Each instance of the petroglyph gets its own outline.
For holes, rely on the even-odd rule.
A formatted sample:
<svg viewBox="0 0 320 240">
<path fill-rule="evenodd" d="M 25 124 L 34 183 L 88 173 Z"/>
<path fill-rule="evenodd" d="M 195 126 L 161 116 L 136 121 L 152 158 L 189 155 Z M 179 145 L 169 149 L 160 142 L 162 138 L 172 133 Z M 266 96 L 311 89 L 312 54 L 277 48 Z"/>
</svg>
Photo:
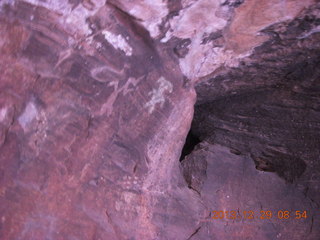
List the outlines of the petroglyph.
<svg viewBox="0 0 320 240">
<path fill-rule="evenodd" d="M 118 94 L 122 92 L 124 96 L 130 92 L 134 90 L 137 85 L 143 77 L 137 78 L 138 79 L 131 77 L 127 80 L 126 84 L 119 88 L 119 81 L 112 81 L 107 84 L 111 87 L 114 87 L 114 91 L 113 92 L 109 97 L 107 101 L 102 106 L 99 115 L 103 115 L 103 114 L 107 113 L 107 116 L 110 116 L 113 110 L 113 105 L 115 101 L 117 98 Z"/>
<path fill-rule="evenodd" d="M 160 104 L 160 108 L 161 106 L 162 108 L 165 101 L 164 93 L 167 92 L 171 93 L 173 89 L 171 82 L 167 81 L 164 77 L 160 77 L 157 81 L 159 84 L 159 88 L 155 89 L 154 89 L 147 95 L 151 96 L 151 98 L 145 105 L 145 106 L 150 114 L 153 112 L 157 104 Z"/>
</svg>

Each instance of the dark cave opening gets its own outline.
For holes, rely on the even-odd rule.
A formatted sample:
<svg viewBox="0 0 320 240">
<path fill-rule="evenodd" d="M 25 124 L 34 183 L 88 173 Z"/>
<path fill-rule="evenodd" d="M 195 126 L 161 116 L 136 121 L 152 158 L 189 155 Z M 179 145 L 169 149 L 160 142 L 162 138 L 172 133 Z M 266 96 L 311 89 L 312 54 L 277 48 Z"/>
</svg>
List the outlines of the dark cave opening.
<svg viewBox="0 0 320 240">
<path fill-rule="evenodd" d="M 180 162 L 184 160 L 184 158 L 188 155 L 194 150 L 195 146 L 201 142 L 198 136 L 193 133 L 192 129 L 190 129 L 187 136 L 185 143 L 182 150 L 181 155 L 179 160 Z"/>
</svg>

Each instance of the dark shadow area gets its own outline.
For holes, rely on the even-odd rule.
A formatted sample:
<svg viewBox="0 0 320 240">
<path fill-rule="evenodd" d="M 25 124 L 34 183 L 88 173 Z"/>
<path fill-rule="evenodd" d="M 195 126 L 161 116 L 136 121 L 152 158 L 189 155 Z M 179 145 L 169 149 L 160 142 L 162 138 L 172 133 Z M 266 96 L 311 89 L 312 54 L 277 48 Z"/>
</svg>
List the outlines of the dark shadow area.
<svg viewBox="0 0 320 240">
<path fill-rule="evenodd" d="M 183 148 L 182 151 L 180 158 L 180 163 L 185 157 L 185 156 L 189 155 L 194 149 L 197 144 L 201 142 L 200 141 L 199 137 L 194 134 L 190 128 L 190 130 L 188 134 Z"/>
</svg>

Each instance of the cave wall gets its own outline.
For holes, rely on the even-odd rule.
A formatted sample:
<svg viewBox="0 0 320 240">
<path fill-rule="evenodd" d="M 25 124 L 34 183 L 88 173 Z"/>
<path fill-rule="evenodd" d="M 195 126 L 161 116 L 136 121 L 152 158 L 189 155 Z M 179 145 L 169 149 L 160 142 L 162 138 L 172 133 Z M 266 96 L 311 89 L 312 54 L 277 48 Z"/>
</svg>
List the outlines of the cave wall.
<svg viewBox="0 0 320 240">
<path fill-rule="evenodd" d="M 320 234 L 320 197 L 319 193 L 320 177 L 319 151 L 320 137 L 319 83 L 320 45 L 320 1 L 276 0 L 181 0 L 177 1 L 73 0 L 1 0 L 0 6 L 0 239 L 80 239 L 203 239 L 316 240 Z M 238 211 L 237 219 L 214 219 L 213 211 L 233 211 Z M 290 219 L 278 219 L 278 210 L 288 210 L 292 214 Z M 258 217 L 261 211 L 273 211 L 273 219 L 262 219 Z M 295 219 L 294 211 L 307 211 L 307 218 Z M 189 131 L 196 139 L 183 149 Z M 246 219 L 243 211 L 255 211 L 255 219 Z"/>
</svg>

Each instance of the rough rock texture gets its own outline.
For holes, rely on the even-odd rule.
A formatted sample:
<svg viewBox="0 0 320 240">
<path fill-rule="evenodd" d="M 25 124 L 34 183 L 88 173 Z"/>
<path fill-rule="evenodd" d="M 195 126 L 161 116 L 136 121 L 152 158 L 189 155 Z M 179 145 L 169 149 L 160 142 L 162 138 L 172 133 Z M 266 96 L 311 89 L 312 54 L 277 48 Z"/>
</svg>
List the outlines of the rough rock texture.
<svg viewBox="0 0 320 240">
<path fill-rule="evenodd" d="M 191 235 L 196 221 L 199 205 L 194 194 L 186 187 L 180 174 L 178 158 L 192 119 L 195 96 L 193 89 L 183 87 L 183 76 L 167 50 L 153 45 L 146 32 L 124 13 L 108 4 L 101 8 L 91 20 L 103 16 L 92 35 L 81 40 L 57 23 L 61 17 L 56 13 L 24 2 L 17 2 L 12 6 L 5 6 L 1 21 L 2 42 L 1 89 L 1 239 L 129 239 L 133 237 L 137 239 L 174 238 Z"/>
<path fill-rule="evenodd" d="M 1 0 L 0 6 L 0 239 L 35 240 L 75 239 L 79 240 L 94 239 L 200 239 L 317 240 L 320 235 L 320 40 L 320 2 L 313 0 L 168 0 L 164 1 L 136 0 Z M 289 219 L 279 219 L 278 211 L 290 211 Z M 216 216 L 216 211 L 228 211 L 229 217 Z M 297 219 L 296 211 L 307 212 L 307 216 Z M 272 218 L 262 217 L 263 211 L 272 211 Z M 188 132 L 193 138 L 183 148 Z"/>
<path fill-rule="evenodd" d="M 218 143 L 232 148 L 244 154 L 250 154 L 259 169 L 267 164 L 266 168 L 276 172 L 287 181 L 292 182 L 298 178 L 306 171 L 303 176 L 307 186 L 315 184 L 311 178 L 320 174 L 320 140 L 320 94 L 319 90 L 320 82 L 320 35 L 315 32 L 320 23 L 320 6 L 316 5 L 312 10 L 307 10 L 294 20 L 289 23 L 279 23 L 266 28 L 263 32 L 270 35 L 270 39 L 262 45 L 256 48 L 251 56 L 241 61 L 241 68 L 226 68 L 208 79 L 197 85 L 198 99 L 194 123 L 194 131 L 203 138 L 213 143 Z"/>
<path fill-rule="evenodd" d="M 319 235 L 319 230 L 315 228 L 319 225 L 319 216 L 315 209 L 318 209 L 318 205 L 302 191 L 302 185 L 298 184 L 292 185 L 287 184 L 275 174 L 267 172 L 257 171 L 249 158 L 232 153 L 229 148 L 223 147 L 217 144 L 214 145 L 204 142 L 188 158 L 199 159 L 207 162 L 206 174 L 202 175 L 200 179 L 205 180 L 200 192 L 201 194 L 202 204 L 208 207 L 208 215 L 201 219 L 199 229 L 193 239 L 257 239 L 261 240 L 282 239 L 317 239 Z M 296 220 L 295 218 L 295 211 L 300 211 L 305 209 L 310 214 L 309 218 Z M 288 210 L 292 213 L 288 219 L 278 219 L 278 210 L 283 211 Z M 213 212 L 209 213 L 210 210 L 219 211 L 228 211 L 223 219 L 219 217 Z M 272 216 L 269 220 L 266 215 L 266 211 L 271 211 Z M 200 173 L 195 167 L 198 175 L 193 175 L 198 178 Z"/>
</svg>

